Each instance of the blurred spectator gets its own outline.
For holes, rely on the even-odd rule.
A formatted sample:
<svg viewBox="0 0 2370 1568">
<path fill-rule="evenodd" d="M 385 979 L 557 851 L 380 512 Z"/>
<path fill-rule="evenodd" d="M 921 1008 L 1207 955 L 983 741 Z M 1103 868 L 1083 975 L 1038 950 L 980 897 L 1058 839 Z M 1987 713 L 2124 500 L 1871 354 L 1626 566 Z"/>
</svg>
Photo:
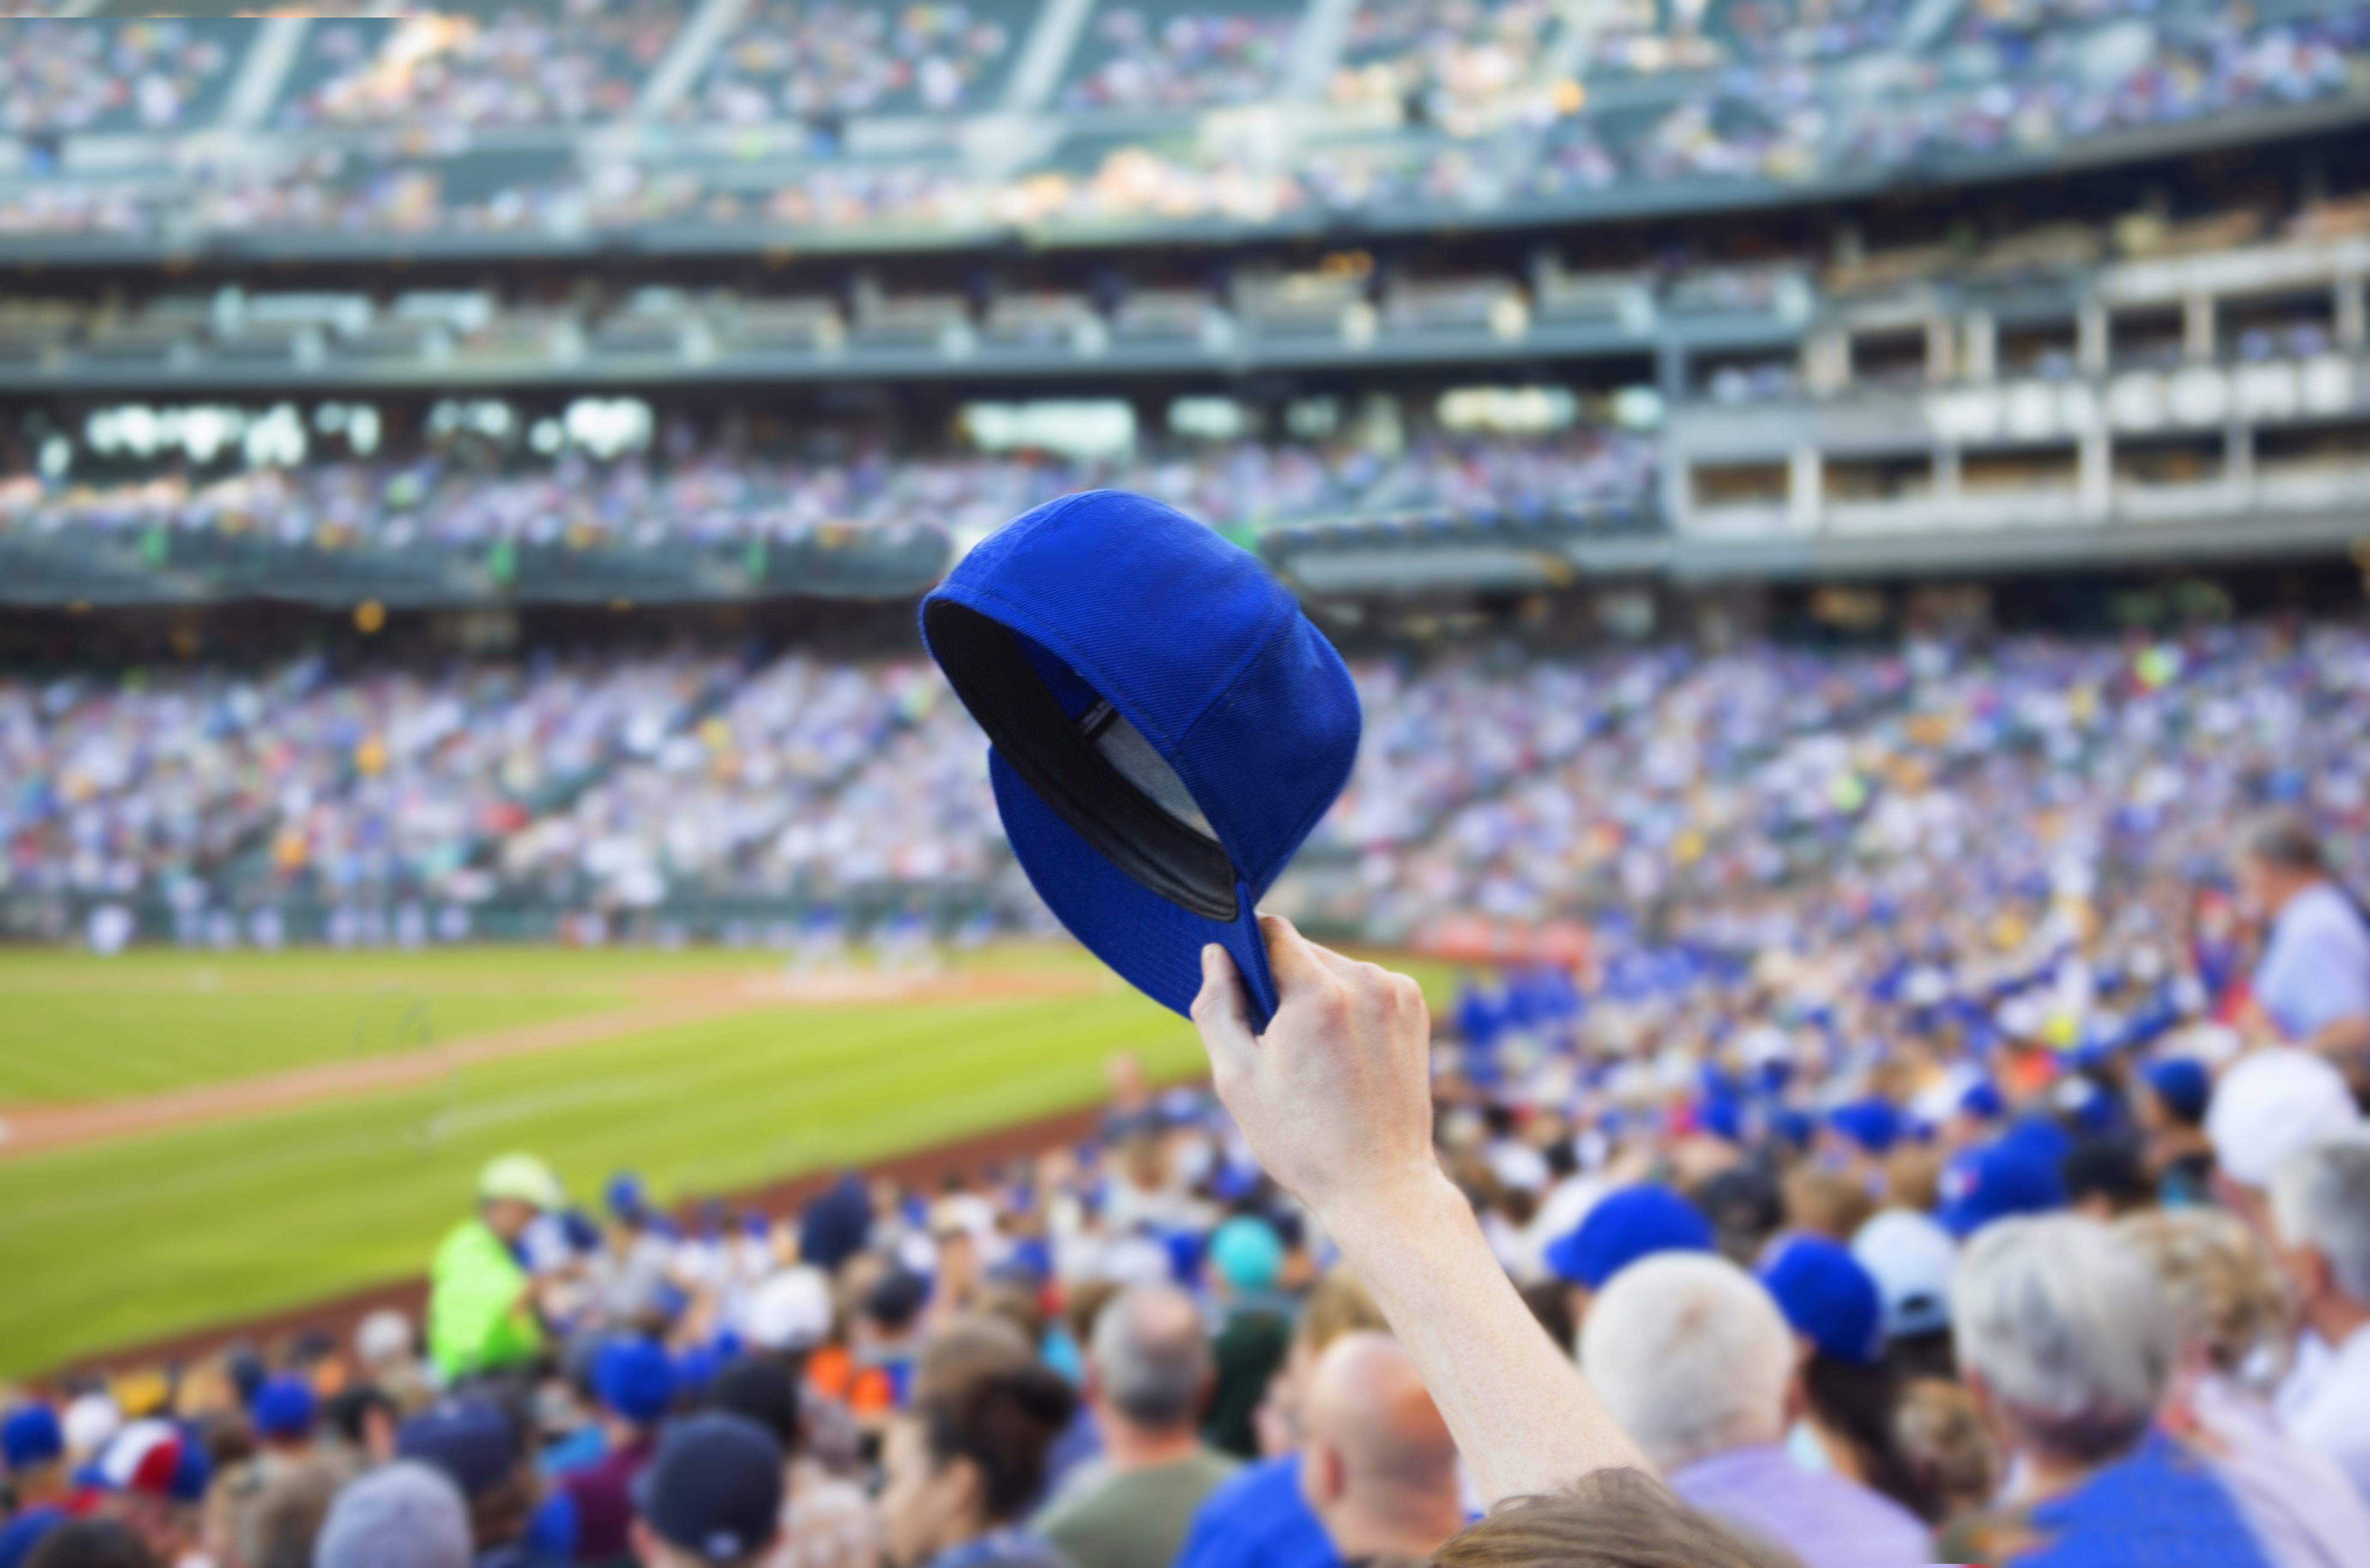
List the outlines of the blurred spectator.
<svg viewBox="0 0 2370 1568">
<path fill-rule="evenodd" d="M 1098 1315 L 1087 1359 L 1086 1395 L 1101 1438 L 1102 1459 L 1038 1520 L 1038 1529 L 1077 1568 L 1166 1568 L 1176 1560 L 1196 1508 L 1236 1468 L 1232 1460 L 1203 1447 L 1198 1426 L 1214 1382 L 1212 1351 L 1192 1298 L 1170 1287 L 1136 1286 L 1122 1292 Z"/>
<path fill-rule="evenodd" d="M 218 1482 L 217 1496 L 229 1499 L 233 1539 L 238 1562 L 246 1568 L 308 1568 L 316 1540 L 337 1490 L 361 1471 L 343 1456 L 324 1452 L 316 1444 L 317 1402 L 311 1388 L 298 1376 L 283 1373 L 266 1379 L 248 1404 L 248 1415 L 258 1451 L 252 1459 L 228 1470 Z"/>
<path fill-rule="evenodd" d="M 2215 1086 L 2204 1126 L 2214 1150 L 2218 1178 L 2216 1196 L 2261 1225 L 2270 1224 L 2265 1195 L 2278 1171 L 2292 1155 L 2318 1141 L 2351 1131 L 2361 1119 L 2341 1073 L 2324 1059 L 2294 1047 L 2271 1047 L 2250 1053 L 2229 1069 Z"/>
<path fill-rule="evenodd" d="M 2106 1227 L 2076 1216 L 2004 1219 L 1975 1236 L 1961 1258 L 1951 1311 L 1964 1379 L 2012 1462 L 2009 1488 L 1994 1510 L 1955 1522 L 1944 1534 L 1941 1555 L 1966 1561 L 2012 1560 L 2042 1539 L 2076 1560 L 2145 1562 L 2167 1566 L 2261 1564 L 2266 1560 L 2225 1487 L 2203 1463 L 2151 1429 L 2173 1375 L 2180 1346 L 2176 1320 L 2146 1264 Z"/>
<path fill-rule="evenodd" d="M 2270 1204 L 2284 1263 L 2304 1322 L 2331 1354 L 2285 1413 L 2289 1432 L 2304 1444 L 2334 1459 L 2365 1498 L 2370 1500 L 2370 1132 L 2358 1129 L 2309 1146 L 2285 1158 L 2273 1176 Z"/>
<path fill-rule="evenodd" d="M 1824 1237 L 1798 1236 L 1779 1242 L 1758 1276 L 1796 1336 L 1801 1422 L 1789 1436 L 1788 1449 L 1806 1470 L 1829 1470 L 1878 1492 L 1924 1518 L 1933 1518 L 1938 1509 L 1901 1448 L 1897 1422 L 1898 1391 L 1894 1373 L 1887 1359 L 1881 1293 L 1874 1277 L 1846 1247 Z"/>
<path fill-rule="evenodd" d="M 424 1464 L 405 1460 L 374 1471 L 343 1488 L 333 1502 L 313 1559 L 317 1568 L 470 1568 L 472 1553 L 468 1519 L 461 1498 L 445 1474 Z"/>
<path fill-rule="evenodd" d="M 1516 1499 L 1447 1541 L 1433 1560 L 1436 1568 L 1547 1568 L 1551 1564 L 1584 1564 L 1588 1568 L 1659 1568 L 1667 1563 L 1685 1563 L 1690 1568 L 1799 1568 L 1796 1559 L 1752 1532 L 1735 1530 L 1678 1501 L 1666 1487 L 1638 1471 L 1606 1470 L 1588 1473 L 1565 1493 Z"/>
<path fill-rule="evenodd" d="M 2213 1189 L 2214 1151 L 2203 1126 L 2212 1090 L 2211 1080 L 2203 1064 L 2192 1059 L 2172 1057 L 2148 1064 L 2140 1074 L 2144 1091 L 2137 1099 L 2136 1120 L 2145 1141 L 2144 1158 L 2162 1202 L 2174 1206 L 2209 1202 Z"/>
<path fill-rule="evenodd" d="M 885 1479 L 880 1501 L 891 1558 L 926 1568 L 1066 1568 L 1057 1550 L 1021 1526 L 1021 1516 L 1042 1489 L 1047 1451 L 1073 1412 L 1076 1397 L 1056 1374 L 1030 1364 L 949 1380 L 892 1423 L 884 1450 Z"/>
<path fill-rule="evenodd" d="M 1572 1316 L 1584 1335 L 1592 1302 L 1621 1272 L 1643 1259 L 1668 1252 L 1711 1253 L 1716 1242 L 1710 1225 L 1691 1203 L 1666 1186 L 1640 1185 L 1613 1192 L 1596 1203 L 1577 1228 L 1547 1247 L 1545 1259 L 1549 1269 L 1567 1284 Z"/>
<path fill-rule="evenodd" d="M 1881 1298 L 1887 1357 L 1898 1377 L 1955 1379 L 1956 1369 L 1950 1344 L 1949 1297 L 1959 1249 L 1948 1231 L 1923 1212 L 1888 1208 L 1870 1218 L 1852 1239 L 1852 1253 L 1875 1281 Z"/>
<path fill-rule="evenodd" d="M 2271 923 L 2261 960 L 2253 978 L 2250 1030 L 2260 1038 L 2287 1041 L 2352 1065 L 2357 1072 L 2370 1070 L 2370 927 L 2360 908 L 2332 879 L 2319 842 L 2307 820 L 2284 812 L 2252 823 L 2242 838 L 2237 868 L 2245 899 Z"/>
<path fill-rule="evenodd" d="M 1291 1299 L 1279 1291 L 1285 1257 L 1283 1244 L 1267 1219 L 1240 1214 L 1221 1223 L 1210 1237 L 1209 1264 L 1222 1319 L 1211 1344 L 1215 1379 L 1202 1418 L 1202 1436 L 1212 1448 L 1243 1460 L 1260 1457 L 1255 1415 L 1286 1355 L 1292 1335 Z"/>
<path fill-rule="evenodd" d="M 636 1490 L 640 1511 L 630 1526 L 635 1557 L 649 1568 L 759 1568 L 781 1539 L 784 1455 L 768 1433 L 756 1424 L 733 1414 L 710 1413 L 691 1417 L 670 1428 Z"/>
<path fill-rule="evenodd" d="M 774 1436 L 786 1457 L 782 1512 L 782 1536 L 768 1568 L 878 1568 L 881 1559 L 880 1528 L 872 1505 L 861 1485 L 832 1475 L 805 1453 L 800 1383 L 790 1370 L 777 1362 L 744 1356 L 727 1365 L 709 1387 L 711 1407 L 755 1423 Z"/>
<path fill-rule="evenodd" d="M 542 1348 L 543 1335 L 530 1279 L 512 1249 L 537 1216 L 560 1207 L 565 1195 L 548 1168 L 530 1155 L 508 1155 L 490 1162 L 479 1175 L 477 1214 L 452 1231 L 440 1247 L 432 1265 L 428 1320 L 431 1355 L 447 1383 L 472 1374 L 498 1373 L 520 1365 Z"/>
<path fill-rule="evenodd" d="M 1178 1560 L 1179 1568 L 1221 1568 L 1231 1563 L 1251 1568 L 1326 1568 L 1340 1559 L 1303 1490 L 1301 1448 L 1306 1437 L 1306 1402 L 1317 1365 L 1331 1345 L 1351 1333 L 1386 1331 L 1387 1325 L 1370 1294 L 1347 1270 L 1338 1266 L 1318 1280 L 1307 1296 L 1283 1367 L 1276 1377 L 1260 1415 L 1260 1444 L 1267 1458 L 1242 1470 L 1214 1490 L 1197 1511 Z"/>
<path fill-rule="evenodd" d="M 109 1440 L 93 1465 L 80 1476 L 86 1493 L 72 1511 L 118 1520 L 137 1536 L 160 1564 L 176 1565 L 201 1548 L 201 1511 L 213 1475 L 210 1459 L 194 1436 L 162 1419 L 144 1418 L 126 1425 Z"/>
<path fill-rule="evenodd" d="M 410 1418 L 397 1432 L 397 1457 L 439 1472 L 465 1499 L 468 1538 L 474 1544 L 474 1568 L 549 1568 L 549 1558 L 561 1554 L 543 1551 L 531 1539 L 542 1501 L 539 1482 L 511 1417 L 499 1406 L 480 1399 L 448 1399 Z M 561 1533 L 572 1534 L 573 1516 L 567 1516 Z"/>
<path fill-rule="evenodd" d="M 633 1486 L 657 1450 L 659 1423 L 671 1408 L 675 1393 L 675 1373 L 663 1348 L 641 1338 L 622 1338 L 603 1343 L 593 1353 L 592 1380 L 600 1407 L 604 1443 L 602 1456 L 582 1467 L 561 1472 L 555 1485 L 572 1501 L 577 1523 L 577 1560 L 588 1563 L 608 1562 L 627 1551 L 634 1511 Z"/>
<path fill-rule="evenodd" d="M 1308 1435 L 1300 1471 L 1305 1495 L 1340 1560 L 1351 1563 L 1398 1559 L 1424 1561 L 1466 1523 L 1455 1445 L 1407 1354 L 1388 1336 L 1363 1331 L 1345 1335 L 1326 1351 L 1311 1375 L 1303 1415 Z"/>
<path fill-rule="evenodd" d="M 2234 1216 L 2200 1207 L 2138 1216 L 2117 1226 L 2117 1233 L 2154 1272 L 2180 1325 L 2184 1348 L 2160 1424 L 2206 1455 L 2275 1568 L 2324 1568 L 2370 1562 L 2370 1516 L 2343 1471 L 2329 1458 L 2285 1436 L 2260 1386 L 2264 1367 L 2277 1365 L 2286 1351 L 2290 1314 L 2276 1269 L 2259 1240 Z"/>
<path fill-rule="evenodd" d="M 68 1519 L 47 1531 L 28 1558 L 28 1568 L 167 1568 L 171 1560 L 158 1558 L 140 1534 L 118 1519 L 108 1518 Z"/>
<path fill-rule="evenodd" d="M 1838 1473 L 1802 1471 L 1784 1448 L 1788 1389 L 1795 1375 L 1794 1342 L 1776 1304 L 1752 1276 L 1705 1250 L 1649 1257 L 1611 1279 L 1581 1329 L 1581 1364 L 1613 1415 L 1654 1460 L 1680 1497 L 1707 1512 L 1736 1521 L 1790 1550 L 1815 1568 L 1886 1567 L 1926 1558 L 1931 1540 L 1922 1523 L 1898 1505 Z"/>
<path fill-rule="evenodd" d="M 1936 1525 L 1987 1505 L 1998 1493 L 2003 1469 L 1997 1449 L 1985 1425 L 1980 1407 L 1959 1383 L 1942 1379 L 1919 1377 L 1903 1383 L 1896 1422 L 1902 1449 L 1932 1508 L 1926 1522 Z"/>
</svg>

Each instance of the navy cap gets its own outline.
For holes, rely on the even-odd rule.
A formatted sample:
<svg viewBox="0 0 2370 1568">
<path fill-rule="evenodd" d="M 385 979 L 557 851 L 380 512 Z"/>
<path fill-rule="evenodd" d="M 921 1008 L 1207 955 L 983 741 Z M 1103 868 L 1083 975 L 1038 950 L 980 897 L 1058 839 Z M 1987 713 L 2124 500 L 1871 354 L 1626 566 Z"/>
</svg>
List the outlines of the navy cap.
<svg viewBox="0 0 2370 1568">
<path fill-rule="evenodd" d="M 1562 1279 L 1599 1290 L 1624 1268 L 1647 1256 L 1664 1252 L 1713 1252 L 1714 1236 L 1710 1224 L 1695 1206 L 1668 1187 L 1645 1184 L 1618 1190 L 1599 1200 L 1577 1228 L 1550 1243 L 1544 1255 L 1548 1267 Z"/>
<path fill-rule="evenodd" d="M 626 1420 L 646 1425 L 657 1422 L 667 1412 L 675 1392 L 675 1370 L 662 1346 L 639 1338 L 608 1341 L 596 1349 L 591 1369 L 591 1381 L 603 1404 Z"/>
<path fill-rule="evenodd" d="M 0 1458 L 9 1471 L 17 1471 L 60 1460 L 64 1451 L 63 1427 L 55 1412 L 45 1403 L 29 1403 L 9 1413 L 0 1424 Z"/>
<path fill-rule="evenodd" d="M 1340 658 L 1256 558 L 1173 508 L 1122 491 L 1093 491 L 1055 500 L 1021 516 L 977 545 L 922 603 L 924 641 L 991 742 L 990 774 L 1007 837 L 1037 891 L 1076 938 L 1145 994 L 1184 1014 L 1201 986 L 1200 951 L 1212 942 L 1226 948 L 1243 979 L 1256 1028 L 1264 1028 L 1278 1001 L 1254 908 L 1339 795 L 1356 758 L 1361 726 L 1356 692 Z"/>
<path fill-rule="evenodd" d="M 652 1459 L 633 1483 L 634 1501 L 651 1531 L 671 1545 L 711 1562 L 729 1562 L 753 1556 L 773 1538 L 778 1527 L 783 1496 L 783 1451 L 773 1436 L 757 1424 L 735 1414 L 707 1413 L 678 1423 L 668 1430 Z"/>
<path fill-rule="evenodd" d="M 1758 1275 L 1795 1333 L 1810 1340 L 1822 1355 L 1854 1365 L 1870 1366 L 1881 1358 L 1884 1345 L 1883 1301 L 1877 1281 L 1847 1247 L 1824 1237 L 1803 1235 L 1786 1240 Z"/>
<path fill-rule="evenodd" d="M 1901 1134 L 1901 1118 L 1897 1108 L 1881 1098 L 1870 1098 L 1836 1107 L 1828 1114 L 1828 1125 L 1868 1153 L 1881 1156 L 1892 1149 Z"/>
<path fill-rule="evenodd" d="M 286 1374 L 269 1378 L 257 1391 L 248 1406 L 249 1419 L 257 1434 L 269 1437 L 293 1438 L 310 1434 L 316 1421 L 316 1402 L 312 1390 L 302 1379 Z"/>
<path fill-rule="evenodd" d="M 2066 1190 L 2056 1162 L 2040 1139 L 2019 1139 L 2011 1135 L 1996 1143 L 1962 1152 L 1944 1167 L 1938 1185 L 1942 1200 L 1936 1218 L 1956 1236 L 1963 1238 L 1991 1222 L 2016 1216 L 2050 1212 L 2066 1206 Z"/>
<path fill-rule="evenodd" d="M 418 1460 L 444 1472 L 467 1497 L 474 1497 L 514 1475 L 519 1460 L 518 1438 L 508 1417 L 496 1405 L 476 1399 L 443 1400 L 403 1424 L 397 1434 L 397 1452 L 401 1458 Z"/>
<path fill-rule="evenodd" d="M 2203 1125 L 2211 1095 L 2211 1080 L 2203 1064 L 2190 1058 L 2169 1058 L 2151 1063 L 2144 1070 L 2145 1081 L 2169 1114 L 2186 1125 Z"/>
</svg>

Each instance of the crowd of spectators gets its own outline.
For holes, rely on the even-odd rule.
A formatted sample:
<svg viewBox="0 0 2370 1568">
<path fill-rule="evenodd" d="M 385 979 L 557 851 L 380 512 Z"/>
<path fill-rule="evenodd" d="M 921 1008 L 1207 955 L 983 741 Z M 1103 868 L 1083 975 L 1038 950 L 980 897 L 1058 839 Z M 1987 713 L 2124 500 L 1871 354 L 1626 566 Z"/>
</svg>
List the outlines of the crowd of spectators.
<svg viewBox="0 0 2370 1568">
<path fill-rule="evenodd" d="M 1390 451 L 1355 441 L 1167 443 L 1125 459 L 1072 462 L 1037 454 L 898 460 L 875 448 L 839 461 L 793 462 L 698 448 L 664 462 L 639 454 L 604 463 L 574 450 L 540 462 L 500 453 L 431 451 L 413 460 L 247 468 L 216 476 L 171 471 L 130 481 L 44 483 L 31 474 L 0 477 L 0 532 L 91 529 L 132 534 L 157 528 L 259 536 L 286 544 L 478 546 L 495 542 L 569 546 L 800 540 L 825 529 L 889 528 L 925 520 L 973 537 L 1030 508 L 1075 489 L 1114 486 L 1155 496 L 1216 527 L 1257 526 L 1293 520 L 1430 512 L 1549 515 L 1567 506 L 1648 500 L 1654 482 L 1656 446 L 1651 435 L 1585 427 L 1551 439 L 1425 436 Z"/>
<path fill-rule="evenodd" d="M 622 118 L 685 18 L 683 7 L 655 0 L 515 0 L 500 6 L 408 17 L 399 21 L 324 20 L 309 33 L 305 75 L 274 116 L 285 127 L 423 124 L 458 128 L 581 122 Z"/>
<path fill-rule="evenodd" d="M 2355 91 L 2370 12 L 2346 5 L 2273 14 L 2130 4 L 1963 6 L 1913 40 L 1907 6 L 1891 1 L 1603 7 L 1568 78 L 1544 79 L 1566 29 L 1532 0 L 1393 0 L 1352 10 L 1327 100 L 1400 124 L 1410 113 L 1430 134 L 1329 135 L 1284 161 L 1221 136 L 1197 148 L 1163 141 L 1056 149 L 1042 165 L 984 180 L 952 160 L 840 158 L 847 115 L 989 110 L 1035 19 L 1028 5 L 949 4 L 885 8 L 793 0 L 760 6 L 726 35 L 666 114 L 673 124 L 803 126 L 804 154 L 761 190 L 697 161 L 544 158 L 529 174 L 420 155 L 467 149 L 473 127 L 588 123 L 626 115 L 681 24 L 677 6 L 557 0 L 448 16 L 317 22 L 273 122 L 289 127 L 407 124 L 437 129 L 389 155 L 324 145 L 266 172 L 249 163 L 155 179 L 23 183 L 0 199 L 0 232 L 156 233 L 178 222 L 228 228 L 569 233 L 666 223 L 953 225 L 1212 217 L 1260 221 L 1308 210 L 1367 210 L 1411 201 L 1482 208 L 1681 177 L 1799 181 L 1935 156 L 2037 152 L 2110 132 L 2318 100 Z M 1294 9 L 1101 6 L 1089 13 L 1053 108 L 1072 113 L 1179 111 L 1260 103 L 1282 92 L 1298 18 Z M 206 23 L 27 24 L 0 53 L 0 113 L 29 131 L 187 123 L 225 95 L 234 62 Z"/>
<path fill-rule="evenodd" d="M 737 125 L 816 120 L 902 108 L 943 111 L 990 108 L 981 86 L 1007 67 L 1021 44 L 1007 17 L 961 3 L 880 7 L 823 0 L 770 0 L 751 9 L 708 63 L 700 83 L 674 111 L 674 119 Z"/>
<path fill-rule="evenodd" d="M 944 1173 L 930 1191 L 846 1172 L 797 1207 L 671 1209 L 629 1173 L 577 1196 L 531 1155 L 498 1159 L 432 1260 L 424 1315 L 381 1309 L 341 1339 L 315 1332 L 13 1390 L 5 1402 L 6 1568 L 609 1562 L 1145 1568 L 1370 1562 L 1853 1565 L 1953 1562 L 2341 1568 L 2370 1560 L 2370 1146 L 2354 1093 L 2370 1076 L 2370 934 L 2305 818 L 2290 810 L 2234 823 L 2210 810 L 2238 910 L 2199 911 L 2141 964 L 2107 890 L 2059 887 L 2042 901 L 2068 961 L 2089 965 L 2094 1016 L 2136 987 L 2178 998 L 2163 1016 L 2100 1042 L 2023 1007 L 2031 977 L 2003 975 L 1992 928 L 1944 952 L 1943 929 L 1858 919 L 1870 940 L 1918 950 L 1919 967 L 1838 960 L 1812 921 L 1707 985 L 1663 949 L 1611 932 L 1576 968 L 1508 969 L 1430 1024 L 1388 980 L 1269 926 L 1283 1007 L 1254 1048 L 1218 960 L 1196 1007 L 1217 1090 L 1156 1089 L 1122 1057 L 1099 1129 L 1084 1142 Z M 1685 703 L 1685 673 L 1665 670 L 1645 704 Z"/>
</svg>

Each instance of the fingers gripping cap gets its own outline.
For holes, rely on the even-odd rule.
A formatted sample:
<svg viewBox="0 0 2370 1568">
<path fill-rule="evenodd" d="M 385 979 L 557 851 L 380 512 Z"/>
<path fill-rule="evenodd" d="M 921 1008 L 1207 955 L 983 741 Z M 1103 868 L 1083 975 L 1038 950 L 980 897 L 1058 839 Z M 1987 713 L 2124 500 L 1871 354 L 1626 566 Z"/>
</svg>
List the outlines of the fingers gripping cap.
<svg viewBox="0 0 2370 1568">
<path fill-rule="evenodd" d="M 1200 988 L 1200 949 L 1214 942 L 1228 949 L 1247 985 L 1255 1027 L 1263 1028 L 1276 1003 L 1255 907 L 1346 784 L 1360 737 L 1356 693 L 1340 657 L 1255 558 L 1170 507 L 1121 491 L 1069 496 L 1023 515 L 975 548 L 922 605 L 924 641 L 992 742 L 991 776 L 1009 841 L 1038 892 L 1077 939 L 1143 991 L 1183 1013 Z"/>
</svg>

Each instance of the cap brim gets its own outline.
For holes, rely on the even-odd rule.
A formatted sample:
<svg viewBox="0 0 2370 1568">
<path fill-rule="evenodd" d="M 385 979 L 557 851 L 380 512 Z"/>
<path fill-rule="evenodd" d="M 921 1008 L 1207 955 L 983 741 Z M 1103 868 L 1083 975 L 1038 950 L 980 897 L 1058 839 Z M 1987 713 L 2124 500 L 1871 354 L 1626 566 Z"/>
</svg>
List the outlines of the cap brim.
<svg viewBox="0 0 2370 1568">
<path fill-rule="evenodd" d="M 1039 894 L 1067 930 L 1108 966 L 1153 1000 L 1186 1015 L 1202 985 L 1200 954 L 1211 943 L 1226 949 L 1244 982 L 1253 1029 L 1264 1031 L 1278 1003 L 1250 890 L 1237 881 L 1236 920 L 1222 922 L 1199 916 L 1143 887 L 1113 865 L 1064 822 L 991 748 L 989 757 L 991 781 L 1008 842 Z"/>
</svg>

